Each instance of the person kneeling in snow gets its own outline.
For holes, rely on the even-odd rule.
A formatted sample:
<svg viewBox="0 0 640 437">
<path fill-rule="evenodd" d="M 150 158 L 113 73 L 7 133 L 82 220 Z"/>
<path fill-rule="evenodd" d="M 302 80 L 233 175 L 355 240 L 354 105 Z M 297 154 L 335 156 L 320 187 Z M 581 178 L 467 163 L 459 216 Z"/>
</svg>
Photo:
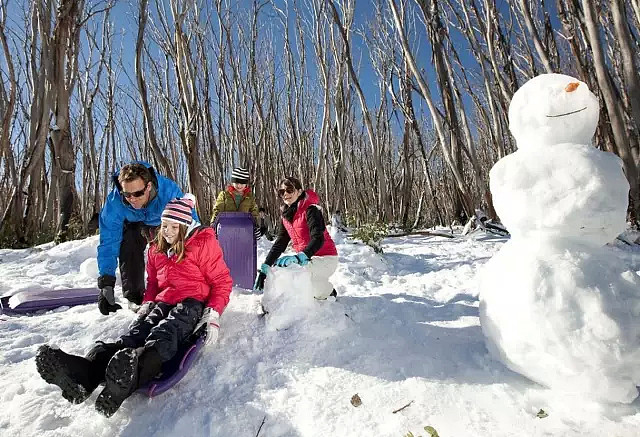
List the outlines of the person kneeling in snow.
<svg viewBox="0 0 640 437">
<path fill-rule="evenodd" d="M 217 342 L 220 315 L 228 303 L 233 282 L 213 230 L 192 219 L 195 198 L 189 194 L 183 198 L 170 201 L 162 213 L 160 231 L 148 250 L 147 283 L 142 305 L 128 332 L 112 343 L 98 342 L 85 357 L 71 355 L 48 345 L 41 345 L 36 356 L 37 370 L 44 380 L 61 388 L 63 397 L 73 403 L 82 403 L 102 382 L 106 384 L 96 400 L 95 408 L 108 417 L 114 414 L 125 400 L 138 388 L 149 382 L 161 372 L 162 365 L 177 353 L 178 348 L 190 335 L 207 324 L 207 345 Z"/>
<path fill-rule="evenodd" d="M 320 208 L 318 195 L 313 190 L 303 190 L 301 183 L 297 178 L 287 177 L 280 182 L 278 193 L 287 207 L 283 210 L 281 222 L 276 240 L 258 272 L 254 286 L 254 290 L 263 290 L 267 273 L 270 266 L 286 267 L 293 264 L 298 264 L 307 268 L 311 275 L 313 294 L 317 299 L 325 299 L 329 296 L 336 296 L 337 294 L 328 278 L 336 271 L 338 263 L 337 249 L 326 228 L 322 212 Z M 297 254 L 285 256 L 278 258 L 286 249 L 288 244 L 291 240 Z"/>
</svg>

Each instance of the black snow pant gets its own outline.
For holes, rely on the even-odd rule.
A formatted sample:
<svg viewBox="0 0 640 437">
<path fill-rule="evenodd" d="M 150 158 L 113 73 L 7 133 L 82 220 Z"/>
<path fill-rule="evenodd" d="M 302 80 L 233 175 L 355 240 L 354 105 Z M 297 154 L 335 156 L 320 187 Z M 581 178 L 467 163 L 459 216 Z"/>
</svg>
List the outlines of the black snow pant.
<svg viewBox="0 0 640 437">
<path fill-rule="evenodd" d="M 138 385 L 142 386 L 160 373 L 163 363 L 173 358 L 179 347 L 189 336 L 193 332 L 203 313 L 204 307 L 203 303 L 189 297 L 176 305 L 170 305 L 162 302 L 156 303 L 148 315 L 139 320 L 134 321 L 130 327 L 129 332 L 120 337 L 115 343 L 108 343 L 98 342 L 85 358 L 92 362 L 90 377 L 96 386 L 103 381 L 108 362 L 118 350 L 129 348 L 135 349 L 138 356 Z"/>
<path fill-rule="evenodd" d="M 122 282 L 123 296 L 131 302 L 141 305 L 145 288 L 145 283 L 144 279 L 145 271 L 144 253 L 147 243 L 151 241 L 155 232 L 155 228 L 140 222 L 131 222 L 125 221 L 119 256 L 119 265 Z"/>
</svg>

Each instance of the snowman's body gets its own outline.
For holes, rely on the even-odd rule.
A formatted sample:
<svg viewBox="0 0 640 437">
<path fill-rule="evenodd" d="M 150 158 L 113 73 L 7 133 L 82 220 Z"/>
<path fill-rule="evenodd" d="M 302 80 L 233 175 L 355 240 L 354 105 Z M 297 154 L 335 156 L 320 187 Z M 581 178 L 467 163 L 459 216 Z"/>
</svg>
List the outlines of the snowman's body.
<svg viewBox="0 0 640 437">
<path fill-rule="evenodd" d="M 509 112 L 510 126 L 520 149 L 496 163 L 490 174 L 490 185 L 495 208 L 512 237 L 484 268 L 480 280 L 480 318 L 490 351 L 513 370 L 549 387 L 592 396 L 605 401 L 630 402 L 637 396 L 636 384 L 640 384 L 640 276 L 627 269 L 604 245 L 625 229 L 628 187 L 619 158 L 588 145 L 597 125 L 598 101 L 584 84 L 566 75 L 540 75 L 527 83 L 514 95 Z"/>
</svg>

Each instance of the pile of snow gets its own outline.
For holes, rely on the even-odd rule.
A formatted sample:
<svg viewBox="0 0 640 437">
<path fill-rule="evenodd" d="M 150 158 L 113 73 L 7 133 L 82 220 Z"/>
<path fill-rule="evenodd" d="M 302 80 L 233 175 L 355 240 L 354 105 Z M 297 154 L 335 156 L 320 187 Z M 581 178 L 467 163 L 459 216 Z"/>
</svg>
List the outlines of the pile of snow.
<svg viewBox="0 0 640 437">
<path fill-rule="evenodd" d="M 106 317 L 100 314 L 95 304 L 56 310 L 30 316 L 0 317 L 0 435 L 28 437 L 33 436 L 97 437 L 170 436 L 217 437 L 236 436 L 289 437 L 362 436 L 398 437 L 409 433 L 425 436 L 424 426 L 433 426 L 441 436 L 550 436 L 579 437 L 590 435 L 635 436 L 640 428 L 640 405 L 606 405 L 587 397 L 573 398 L 545 388 L 507 369 L 488 354 L 478 319 L 477 274 L 491 256 L 504 244 L 505 238 L 478 234 L 456 239 L 421 235 L 384 239 L 385 254 L 375 254 L 368 246 L 348 240 L 338 246 L 341 262 L 332 280 L 339 294 L 337 302 L 315 301 L 313 311 L 284 330 L 270 330 L 260 307 L 263 295 L 236 289 L 222 317 L 219 344 L 202 352 L 185 378 L 171 390 L 153 399 L 136 394 L 109 420 L 95 411 L 94 404 L 98 390 L 82 404 L 72 406 L 62 398 L 59 388 L 48 384 L 38 376 L 33 356 L 42 343 L 56 344 L 69 353 L 85 354 L 98 338 L 109 342 L 125 331 L 135 314 L 127 309 L 118 286 L 115 295 L 124 309 Z M 11 295 L 26 282 L 43 288 L 95 286 L 95 281 L 80 271 L 80 264 L 96 256 L 97 238 L 81 240 L 23 251 L 0 250 L 0 290 Z M 640 271 L 640 249 L 621 243 L 610 250 Z M 270 242 L 259 241 L 259 262 L 265 258 Z M 356 393 L 362 401 L 356 408 L 350 401 Z M 537 416 L 542 408 L 549 416 L 542 419 Z"/>
<path fill-rule="evenodd" d="M 271 267 L 265 281 L 264 294 L 262 298 L 262 306 L 267 315 L 267 328 L 274 330 L 288 329 L 295 321 L 306 319 L 311 315 L 315 304 L 312 289 L 310 272 L 298 265 L 292 265 L 286 268 L 278 267 Z"/>
</svg>

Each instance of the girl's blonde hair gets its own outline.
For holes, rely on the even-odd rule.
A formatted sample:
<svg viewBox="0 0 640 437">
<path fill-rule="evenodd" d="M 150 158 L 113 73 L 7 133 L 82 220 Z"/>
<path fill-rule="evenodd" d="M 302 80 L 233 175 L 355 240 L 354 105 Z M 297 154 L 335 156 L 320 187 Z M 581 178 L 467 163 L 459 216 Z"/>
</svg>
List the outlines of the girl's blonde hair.
<svg viewBox="0 0 640 437">
<path fill-rule="evenodd" d="M 177 255 L 177 260 L 178 264 L 184 257 L 185 253 L 185 239 L 187 232 L 187 226 L 183 224 L 179 224 L 179 229 L 176 241 L 172 244 L 169 244 L 165 239 L 163 235 L 162 228 L 162 224 L 160 227 L 155 238 L 156 251 L 159 253 L 167 254 L 170 249 Z"/>
</svg>

